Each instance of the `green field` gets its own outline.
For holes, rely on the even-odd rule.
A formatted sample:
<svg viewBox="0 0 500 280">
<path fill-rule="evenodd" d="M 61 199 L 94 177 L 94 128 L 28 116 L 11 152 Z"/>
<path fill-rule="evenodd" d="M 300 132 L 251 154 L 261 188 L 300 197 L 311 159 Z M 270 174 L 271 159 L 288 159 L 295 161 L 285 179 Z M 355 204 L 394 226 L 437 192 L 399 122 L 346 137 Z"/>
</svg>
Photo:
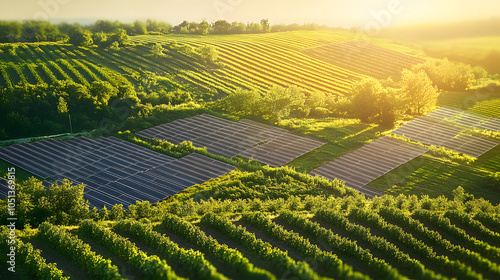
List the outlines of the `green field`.
<svg viewBox="0 0 500 280">
<path fill-rule="evenodd" d="M 200 191 L 192 194 L 198 202 L 189 199 L 189 194 L 154 207 L 142 203 L 127 214 L 127 220 L 108 215 L 117 215 L 114 210 L 94 219 L 111 221 L 84 221 L 78 226 L 58 226 L 45 223 L 35 230 L 18 231 L 17 256 L 19 273 L 8 279 L 45 276 L 54 279 L 68 277 L 75 279 L 120 279 L 125 278 L 158 279 L 274 279 L 293 277 L 312 279 L 429 279 L 495 279 L 499 277 L 500 249 L 500 222 L 491 216 L 495 208 L 488 203 L 477 201 L 462 203 L 458 194 L 456 200 L 396 197 L 388 196 L 370 201 L 344 193 L 339 185 L 297 176 L 284 170 L 276 172 L 268 170 L 265 174 L 236 172 L 202 185 L 205 196 L 210 194 L 217 199 L 199 200 Z M 236 192 L 238 183 L 253 187 L 253 192 L 240 187 L 240 192 Z M 287 182 L 288 190 L 284 193 L 280 182 Z M 6 240 L 6 231 L 1 231 L 2 240 Z M 264 180 L 268 189 L 258 185 Z M 468 207 L 472 209 L 472 213 L 462 212 Z"/>
<path fill-rule="evenodd" d="M 332 112 L 320 117 L 301 117 L 294 115 L 270 121 L 254 114 L 253 119 L 284 128 L 292 132 L 326 140 L 326 144 L 292 161 L 284 167 L 274 168 L 237 157 L 230 159 L 210 154 L 202 148 L 136 137 L 135 132 L 153 126 L 202 113 L 208 113 L 234 120 L 240 118 L 239 114 L 221 109 L 218 101 L 240 88 L 264 93 L 274 86 L 297 86 L 310 97 L 312 91 L 326 93 L 325 97 L 336 101 L 349 94 L 352 84 L 366 77 L 388 78 L 426 59 L 421 50 L 379 39 L 373 40 L 352 32 L 328 30 L 235 35 L 145 35 L 129 37 L 132 44 L 116 49 L 104 49 L 97 47 L 77 47 L 64 43 L 21 43 L 0 45 L 0 93 L 37 85 L 41 88 L 63 82 L 81 84 L 72 94 L 95 107 L 96 126 L 91 136 L 114 135 L 164 154 L 179 157 L 196 152 L 238 167 L 234 171 L 183 191 L 153 205 L 148 201 L 140 201 L 126 209 L 117 204 L 111 209 L 90 209 L 82 191 L 71 185 L 54 185 L 47 189 L 30 178 L 28 171 L 17 170 L 17 214 L 18 220 L 16 262 L 19 273 L 9 275 L 8 279 L 364 279 L 500 279 L 500 190 L 496 184 L 500 178 L 500 145 L 470 163 L 429 152 L 414 159 L 373 181 L 369 185 L 385 192 L 384 196 L 367 199 L 340 181 L 308 176 L 306 173 L 386 135 L 394 129 Z M 442 92 L 435 107 L 448 106 L 495 118 L 500 117 L 500 96 L 496 93 L 468 92 Z M 116 100 L 135 100 L 124 118 L 111 114 L 116 108 L 102 104 L 96 96 L 77 95 L 101 81 L 108 81 L 122 96 Z M 219 54 L 218 62 L 206 63 L 197 52 L 198 47 L 213 45 Z M 53 110 L 54 122 L 68 123 L 66 115 L 58 116 L 60 98 L 70 95 L 63 92 L 45 106 Z M 10 232 L 6 227 L 0 227 L 0 247 L 7 252 Z M 7 200 L 1 200 L 0 215 L 4 220 L 9 217 Z M 395 128 L 417 116 L 402 112 Z M 164 49 L 161 56 L 153 54 L 150 47 L 158 42 Z M 9 163 L 0 160 L 0 176 L 5 177 Z M 342 62 L 333 57 L 344 53 L 350 53 Z M 8 256 L 2 253 L 0 260 L 6 265 Z M 108 121 L 114 124 L 109 130 L 103 129 Z M 175 104 L 175 94 L 185 96 Z"/>
</svg>

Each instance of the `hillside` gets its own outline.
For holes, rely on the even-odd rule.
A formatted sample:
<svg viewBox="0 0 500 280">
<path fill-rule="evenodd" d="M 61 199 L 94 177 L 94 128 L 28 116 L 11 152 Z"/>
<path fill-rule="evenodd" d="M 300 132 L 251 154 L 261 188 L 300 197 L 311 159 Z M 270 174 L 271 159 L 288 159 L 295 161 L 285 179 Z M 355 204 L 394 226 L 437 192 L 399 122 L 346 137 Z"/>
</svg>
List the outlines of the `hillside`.
<svg viewBox="0 0 500 280">
<path fill-rule="evenodd" d="M 412 279 L 500 279 L 500 141 L 500 96 L 494 75 L 474 75 L 471 66 L 429 59 L 420 50 L 344 30 L 329 30 L 230 35 L 150 35 L 130 36 L 130 44 L 106 48 L 96 46 L 78 47 L 62 42 L 0 44 L 0 111 L 5 112 L 0 137 L 0 193 L 0 213 L 1 220 L 17 227 L 0 227 L 0 248 L 8 253 L 0 257 L 5 269 L 14 265 L 7 261 L 15 259 L 16 274 L 0 274 L 0 279 Z M 421 108 L 419 97 L 403 97 L 422 83 L 434 98 Z M 417 65 L 421 71 L 401 71 Z M 364 112 L 378 110 L 366 118 Z"/>
<path fill-rule="evenodd" d="M 56 226 L 45 222 L 35 230 L 17 231 L 17 272 L 14 278 L 31 277 L 46 279 L 119 279 L 126 278 L 155 279 L 176 279 L 180 277 L 192 279 L 276 279 L 292 277 L 316 279 L 495 279 L 500 276 L 498 267 L 500 255 L 498 208 L 482 200 L 470 200 L 467 194 L 456 190 L 454 200 L 389 196 L 368 200 L 344 191 L 342 186 L 297 175 L 283 169 L 254 173 L 238 172 L 200 186 L 198 191 L 160 203 L 154 208 L 148 203 L 139 203 L 125 214 L 118 206 L 104 213 L 91 213 L 98 222 L 86 220 L 77 227 Z M 2 245 L 5 249 L 8 232 L 2 230 Z M 279 193 L 280 185 L 287 183 L 288 193 Z M 269 190 L 258 186 L 263 179 Z M 252 195 L 247 188 L 253 185 L 255 189 Z"/>
</svg>

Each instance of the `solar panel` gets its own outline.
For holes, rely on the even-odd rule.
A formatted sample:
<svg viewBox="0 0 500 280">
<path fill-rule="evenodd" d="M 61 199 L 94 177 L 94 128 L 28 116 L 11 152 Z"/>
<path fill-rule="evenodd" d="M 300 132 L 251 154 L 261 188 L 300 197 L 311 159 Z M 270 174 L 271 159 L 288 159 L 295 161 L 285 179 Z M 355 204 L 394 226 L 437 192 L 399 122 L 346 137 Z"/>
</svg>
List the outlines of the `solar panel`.
<svg viewBox="0 0 500 280">
<path fill-rule="evenodd" d="M 371 197 L 382 194 L 382 192 L 367 186 L 368 183 L 399 166 L 426 152 L 426 148 L 408 143 L 400 140 L 389 137 L 382 137 L 371 142 L 358 149 L 324 165 L 310 172 L 310 175 L 319 175 L 331 180 L 336 179 L 342 180 L 346 182 L 346 186 L 353 188 L 365 194 L 366 196 Z"/>
<path fill-rule="evenodd" d="M 158 153 L 137 145 L 112 137 L 94 139 L 83 137 L 79 137 L 68 141 L 48 140 L 32 143 L 17 144 L 0 149 L 0 158 L 18 166 L 38 176 L 45 178 L 50 177 L 57 181 L 67 178 L 72 180 L 76 184 L 86 184 L 85 197 L 95 207 L 110 207 L 116 203 L 121 203 L 126 207 L 138 200 L 147 200 L 155 203 L 181 191 L 191 186 L 219 176 L 231 171 L 236 167 L 199 155 L 189 155 L 181 159 L 177 159 Z M 192 128 L 187 120 L 175 122 L 176 127 Z M 201 128 L 192 135 L 198 135 Z M 205 116 L 204 119 L 212 119 Z M 0 196 L 2 191 L 0 186 Z"/>
<path fill-rule="evenodd" d="M 293 134 L 284 129 L 245 119 L 235 122 L 227 120 L 206 114 L 190 117 L 192 118 L 181 119 L 144 130 L 137 134 L 167 141 L 177 144 L 183 141 L 192 141 L 195 146 L 199 146 L 206 147 L 209 152 L 229 158 L 239 155 L 245 157 L 252 158 L 266 164 L 273 166 L 279 166 L 284 165 L 296 158 L 326 143 L 323 141 Z"/>
</svg>

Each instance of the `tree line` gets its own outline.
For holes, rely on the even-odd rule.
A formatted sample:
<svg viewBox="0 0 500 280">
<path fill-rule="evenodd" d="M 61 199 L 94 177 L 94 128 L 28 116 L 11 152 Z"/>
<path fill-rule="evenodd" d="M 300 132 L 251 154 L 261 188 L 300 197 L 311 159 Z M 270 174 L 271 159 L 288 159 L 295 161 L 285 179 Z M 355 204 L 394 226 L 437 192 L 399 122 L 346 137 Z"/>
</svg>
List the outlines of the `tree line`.
<svg viewBox="0 0 500 280">
<path fill-rule="evenodd" d="M 83 25 L 76 23 L 71 24 L 66 22 L 56 24 L 46 21 L 27 20 L 23 21 L 0 21 L 0 43 L 31 42 L 36 42 L 49 41 L 53 42 L 62 41 L 69 41 L 76 33 L 88 34 L 86 36 L 95 40 L 101 34 L 113 34 L 142 35 L 183 34 L 232 34 L 280 32 L 298 30 L 315 30 L 320 27 L 316 24 L 279 24 L 271 26 L 269 20 L 263 19 L 259 22 L 251 22 L 247 23 L 239 22 L 229 22 L 225 20 L 220 20 L 210 23 L 204 20 L 200 22 L 193 22 L 185 21 L 175 26 L 165 22 L 148 19 L 144 21 L 137 20 L 131 23 L 125 23 L 118 21 L 102 20 L 98 20 L 94 23 L 89 25 Z"/>
</svg>

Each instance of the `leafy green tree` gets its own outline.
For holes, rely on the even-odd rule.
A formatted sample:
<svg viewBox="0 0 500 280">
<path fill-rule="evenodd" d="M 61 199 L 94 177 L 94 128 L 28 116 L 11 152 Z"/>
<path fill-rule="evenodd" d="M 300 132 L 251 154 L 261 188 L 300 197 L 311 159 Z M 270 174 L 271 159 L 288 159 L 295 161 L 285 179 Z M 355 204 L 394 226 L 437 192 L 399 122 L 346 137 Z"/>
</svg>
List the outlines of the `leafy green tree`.
<svg viewBox="0 0 500 280">
<path fill-rule="evenodd" d="M 47 196 L 50 207 L 53 213 L 53 220 L 54 220 L 63 224 L 71 224 L 77 222 L 81 219 L 85 218 L 88 213 L 89 205 L 84 199 L 84 189 L 85 185 L 73 185 L 71 181 L 64 179 L 62 182 L 56 183 L 50 186 L 47 192 Z"/>
<path fill-rule="evenodd" d="M 71 35 L 70 33 L 69 43 L 74 45 L 75 46 L 82 46 L 87 47 L 92 45 L 93 43 L 92 36 L 90 32 L 86 30 L 78 29 L 80 30 L 75 30 Z"/>
<path fill-rule="evenodd" d="M 213 33 L 216 34 L 229 34 L 231 29 L 231 24 L 225 20 L 217 20 L 213 25 Z"/>
<path fill-rule="evenodd" d="M 421 70 L 425 72 L 433 83 L 440 89 L 451 91 L 462 91 L 466 90 L 471 86 L 474 79 L 474 72 L 470 66 L 462 63 L 450 62 L 447 58 L 442 60 L 428 60 L 424 63 L 416 65 L 410 69 L 416 73 Z"/>
<path fill-rule="evenodd" d="M 384 91 L 383 87 L 379 81 L 373 78 L 368 78 L 353 84 L 351 91 L 352 97 L 352 106 L 354 114 L 364 122 L 369 122 L 373 120 L 380 115 L 381 110 L 380 103 L 380 99 L 381 95 Z"/>
<path fill-rule="evenodd" d="M 200 47 L 199 47 L 197 51 L 202 59 L 208 64 L 209 63 L 214 63 L 217 61 L 219 53 L 215 46 L 209 45 L 205 45 Z"/>
<path fill-rule="evenodd" d="M 242 22 L 232 22 L 231 25 L 231 31 L 229 31 L 233 34 L 240 34 L 245 33 L 246 29 L 246 24 L 245 24 Z"/>
<path fill-rule="evenodd" d="M 293 110 L 298 108 L 304 105 L 305 100 L 305 96 L 303 92 L 296 86 L 292 86 L 287 88 L 278 86 L 273 86 L 272 88 L 262 94 L 262 102 L 261 106 L 264 118 L 269 119 L 273 121 L 278 121 L 284 117 L 288 117 Z"/>
<path fill-rule="evenodd" d="M 156 43 L 151 46 L 151 53 L 156 56 L 164 56 L 164 52 L 163 54 L 164 49 L 162 45 L 160 43 Z"/>
<path fill-rule="evenodd" d="M 248 23 L 247 26 L 246 31 L 247 29 L 247 33 L 262 33 L 262 25 L 258 23 Z"/>
<path fill-rule="evenodd" d="M 119 46 L 119 47 L 123 47 L 129 44 L 129 37 L 124 29 L 118 29 L 109 39 L 110 42 L 117 42 Z"/>
<path fill-rule="evenodd" d="M 133 24 L 133 26 L 132 30 L 131 35 L 143 35 L 147 34 L 147 28 L 146 23 L 136 20 Z"/>
<path fill-rule="evenodd" d="M 69 109 L 68 108 L 67 103 L 63 97 L 61 96 L 59 99 L 57 107 L 58 113 L 64 115 L 68 114 L 70 128 L 70 132 L 73 133 L 72 128 L 71 117 L 69 113 Z"/>
<path fill-rule="evenodd" d="M 96 45 L 100 47 L 107 47 L 106 44 L 107 39 L 107 35 L 105 33 L 101 32 L 97 32 L 92 36 L 93 42 Z"/>
<path fill-rule="evenodd" d="M 261 97 L 260 93 L 255 90 L 246 90 L 239 88 L 231 93 L 221 101 L 223 108 L 233 114 L 241 116 L 254 115 L 258 114 L 259 108 L 259 104 Z"/>
<path fill-rule="evenodd" d="M 204 35 L 209 33 L 209 27 L 210 27 L 207 21 L 203 20 L 198 26 L 196 33 L 199 34 Z"/>
<path fill-rule="evenodd" d="M 407 105 L 411 108 L 414 113 L 421 114 L 425 110 L 432 107 L 436 104 L 437 98 L 439 94 L 437 87 L 433 86 L 433 84 L 431 80 L 424 70 L 420 70 L 417 72 L 413 72 L 409 70 L 405 69 L 402 72 L 402 77 L 400 82 L 402 91 Z"/>
<path fill-rule="evenodd" d="M 267 33 L 269 33 L 271 31 L 271 27 L 268 19 L 262 19 L 260 23 L 262 27 L 262 32 Z"/>
<path fill-rule="evenodd" d="M 106 106 L 111 98 L 116 97 L 118 92 L 119 91 L 108 82 L 106 81 L 94 81 L 91 85 L 89 92 L 91 94 L 95 101 L 95 103 L 101 106 Z"/>
</svg>

